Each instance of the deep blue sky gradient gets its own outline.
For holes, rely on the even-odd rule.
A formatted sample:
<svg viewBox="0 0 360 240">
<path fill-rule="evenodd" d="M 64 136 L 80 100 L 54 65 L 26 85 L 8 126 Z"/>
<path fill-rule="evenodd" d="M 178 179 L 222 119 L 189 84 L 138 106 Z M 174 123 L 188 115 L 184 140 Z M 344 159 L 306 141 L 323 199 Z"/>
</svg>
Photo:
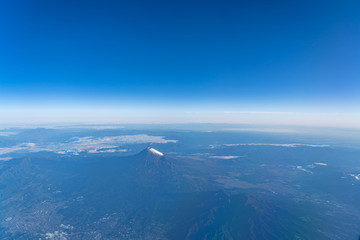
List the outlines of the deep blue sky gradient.
<svg viewBox="0 0 360 240">
<path fill-rule="evenodd" d="M 360 98 L 360 1 L 178 1 L 1 1 L 0 6 L 0 99 L 2 106 L 95 106 L 137 105 L 172 106 L 226 107 L 226 109 L 284 109 L 293 111 L 315 107 L 332 108 L 336 111 L 343 109 L 359 113 Z"/>
</svg>

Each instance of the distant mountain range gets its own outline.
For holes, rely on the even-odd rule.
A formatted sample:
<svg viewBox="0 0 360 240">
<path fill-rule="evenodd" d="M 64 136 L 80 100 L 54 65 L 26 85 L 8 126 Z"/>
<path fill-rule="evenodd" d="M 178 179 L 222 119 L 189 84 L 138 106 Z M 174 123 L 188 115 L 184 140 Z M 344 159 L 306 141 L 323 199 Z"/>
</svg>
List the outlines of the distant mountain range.
<svg viewBox="0 0 360 240">
<path fill-rule="evenodd" d="M 2 165 L 0 180 L 2 191 L 1 208 L 6 210 L 1 212 L 3 219 L 9 219 L 3 223 L 3 229 L 0 233 L 1 239 L 31 239 L 46 238 L 47 234 L 52 237 L 56 230 L 59 236 L 52 239 L 67 239 L 60 236 L 72 239 L 96 239 L 96 236 L 102 236 L 98 239 L 117 239 L 127 237 L 135 239 L 152 239 L 165 234 L 164 222 L 162 218 L 169 218 L 168 211 L 177 202 L 176 195 L 191 188 L 191 183 L 177 169 L 178 159 L 167 156 L 153 148 L 147 148 L 137 154 L 125 157 L 97 157 L 73 159 L 41 158 L 27 158 L 10 161 Z M 109 215 L 117 219 L 105 226 L 100 226 L 103 218 L 109 218 Z M 72 227 L 65 229 L 59 228 L 60 225 Z M 119 230 L 127 228 L 126 234 Z M 97 229 L 95 234 L 93 229 Z"/>
<path fill-rule="evenodd" d="M 125 156 L 115 153 L 67 155 L 44 152 L 30 154 L 26 157 L 14 159 L 0 163 L 0 239 L 8 240 L 17 239 L 49 239 L 53 240 L 108 239 L 336 239 L 349 239 L 344 237 L 334 238 L 327 236 L 350 236 L 345 232 L 336 230 L 337 220 L 327 223 L 336 234 L 331 235 L 327 232 L 320 232 L 318 225 L 309 223 L 321 223 L 326 216 L 316 206 L 317 202 L 306 201 L 299 189 L 289 187 L 289 180 L 305 185 L 313 174 L 289 168 L 279 165 L 277 158 L 262 165 L 258 162 L 233 159 L 224 159 L 202 158 L 198 156 L 169 156 L 149 146 L 135 155 Z M 324 171 L 328 169 L 313 166 L 312 170 Z M 221 156 L 228 154 L 226 149 L 220 152 Z M 329 183 L 333 178 L 325 178 L 324 182 Z M 313 181 L 307 191 L 312 192 Z M 316 220 L 311 220 L 302 216 L 310 216 Z M 316 148 L 322 151 L 327 149 Z"/>
</svg>

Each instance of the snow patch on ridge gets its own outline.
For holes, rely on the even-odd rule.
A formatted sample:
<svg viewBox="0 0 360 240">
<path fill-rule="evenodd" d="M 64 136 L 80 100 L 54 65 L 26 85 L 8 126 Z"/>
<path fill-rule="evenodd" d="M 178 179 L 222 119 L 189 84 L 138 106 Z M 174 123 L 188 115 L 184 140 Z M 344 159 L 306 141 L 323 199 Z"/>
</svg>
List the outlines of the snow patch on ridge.
<svg viewBox="0 0 360 240">
<path fill-rule="evenodd" d="M 153 148 L 149 148 L 148 150 L 152 153 L 156 155 L 163 156 L 164 156 L 164 154 L 160 152 Z"/>
</svg>

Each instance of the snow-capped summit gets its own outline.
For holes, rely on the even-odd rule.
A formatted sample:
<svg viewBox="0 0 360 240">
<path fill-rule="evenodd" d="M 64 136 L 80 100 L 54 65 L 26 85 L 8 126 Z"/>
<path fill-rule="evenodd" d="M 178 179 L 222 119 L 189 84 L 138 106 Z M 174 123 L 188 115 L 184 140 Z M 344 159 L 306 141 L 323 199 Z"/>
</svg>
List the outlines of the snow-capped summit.
<svg viewBox="0 0 360 240">
<path fill-rule="evenodd" d="M 137 155 L 142 159 L 143 159 L 148 162 L 157 162 L 161 159 L 165 159 L 166 156 L 161 152 L 153 148 L 149 147 L 148 147 L 142 151 L 138 154 Z"/>
<path fill-rule="evenodd" d="M 148 168 L 156 167 L 158 169 L 163 167 L 160 166 L 167 166 L 173 164 L 169 161 L 168 157 L 161 152 L 153 148 L 149 147 L 148 147 L 145 149 L 137 154 L 139 160 Z"/>
<path fill-rule="evenodd" d="M 164 154 L 160 152 L 153 148 L 149 148 L 151 147 L 147 148 L 147 150 L 156 155 L 163 156 L 164 156 Z"/>
</svg>

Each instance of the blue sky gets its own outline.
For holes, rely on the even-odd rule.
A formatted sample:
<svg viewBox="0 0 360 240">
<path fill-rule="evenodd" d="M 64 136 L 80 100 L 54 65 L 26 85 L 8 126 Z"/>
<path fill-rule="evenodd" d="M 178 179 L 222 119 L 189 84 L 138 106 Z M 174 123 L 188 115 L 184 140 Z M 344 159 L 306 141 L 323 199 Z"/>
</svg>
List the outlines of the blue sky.
<svg viewBox="0 0 360 240">
<path fill-rule="evenodd" d="M 65 115 L 77 110 L 94 112 L 110 111 L 127 113 L 131 111 L 143 111 L 143 118 L 152 110 L 161 111 L 164 116 L 173 111 L 178 111 L 177 116 L 169 122 L 183 122 L 186 117 L 180 117 L 182 112 L 201 111 L 208 112 L 197 120 L 191 117 L 188 121 L 210 122 L 227 121 L 226 117 L 216 120 L 215 113 L 226 111 L 253 113 L 258 116 L 258 112 L 316 114 L 346 114 L 348 119 L 360 114 L 360 1 L 152 1 L 24 1 L 0 2 L 0 107 L 4 114 L 14 116 L 6 121 L 21 120 L 23 109 L 32 109 L 41 116 L 57 109 Z M 117 114 L 113 115 L 112 120 L 119 120 Z"/>
</svg>

